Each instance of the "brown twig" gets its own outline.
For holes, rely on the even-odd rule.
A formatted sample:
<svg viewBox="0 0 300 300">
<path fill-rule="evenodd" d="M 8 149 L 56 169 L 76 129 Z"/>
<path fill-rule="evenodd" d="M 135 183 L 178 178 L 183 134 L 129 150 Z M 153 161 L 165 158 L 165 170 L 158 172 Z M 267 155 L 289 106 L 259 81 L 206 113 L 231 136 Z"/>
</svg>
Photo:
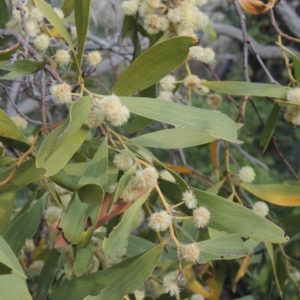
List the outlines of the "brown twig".
<svg viewBox="0 0 300 300">
<path fill-rule="evenodd" d="M 41 74 L 41 109 L 42 121 L 43 129 L 46 125 L 47 126 L 46 106 L 46 78 L 45 73 L 42 69 Z"/>
<path fill-rule="evenodd" d="M 16 44 L 6 49 L 2 50 L 0 50 L 0 54 L 4 54 L 17 49 L 20 45 L 20 44 L 18 41 Z"/>
<path fill-rule="evenodd" d="M 277 34 L 286 39 L 292 41 L 299 43 L 300 43 L 300 39 L 292 37 L 282 32 L 279 28 L 276 22 L 273 9 L 270 9 L 269 11 L 271 23 L 273 26 L 273 27 L 277 33 Z"/>
<path fill-rule="evenodd" d="M 17 2 L 16 9 L 20 11 L 21 22 L 22 30 L 24 31 L 25 37 L 25 38 L 23 46 L 22 44 L 24 52 L 24 57 L 27 58 L 28 54 L 28 46 L 29 42 L 30 34 L 28 31 L 28 30 L 25 18 L 26 11 L 23 6 L 25 0 L 20 0 Z"/>
</svg>

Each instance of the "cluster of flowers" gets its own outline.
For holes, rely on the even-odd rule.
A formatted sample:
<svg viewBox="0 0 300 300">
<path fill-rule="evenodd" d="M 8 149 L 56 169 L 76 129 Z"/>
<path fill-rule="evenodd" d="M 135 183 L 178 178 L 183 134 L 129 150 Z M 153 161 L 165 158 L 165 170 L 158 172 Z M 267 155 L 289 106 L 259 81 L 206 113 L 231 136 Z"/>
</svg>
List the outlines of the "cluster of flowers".
<svg viewBox="0 0 300 300">
<path fill-rule="evenodd" d="M 300 124 L 300 88 L 293 88 L 289 90 L 286 97 L 288 102 L 294 103 L 297 105 L 292 105 L 288 106 L 284 115 L 284 119 L 289 122 L 296 126 L 299 126 Z"/>
<path fill-rule="evenodd" d="M 161 31 L 164 32 L 168 32 L 172 35 L 179 36 L 187 36 L 196 37 L 195 31 L 209 25 L 209 17 L 199 9 L 205 4 L 206 4 L 207 0 L 182 0 L 184 1 L 176 0 L 165 1 L 155 0 L 130 0 L 122 2 L 122 9 L 125 15 L 136 15 L 137 11 L 143 19 L 143 25 L 146 31 L 150 34 L 156 34 Z"/>
</svg>

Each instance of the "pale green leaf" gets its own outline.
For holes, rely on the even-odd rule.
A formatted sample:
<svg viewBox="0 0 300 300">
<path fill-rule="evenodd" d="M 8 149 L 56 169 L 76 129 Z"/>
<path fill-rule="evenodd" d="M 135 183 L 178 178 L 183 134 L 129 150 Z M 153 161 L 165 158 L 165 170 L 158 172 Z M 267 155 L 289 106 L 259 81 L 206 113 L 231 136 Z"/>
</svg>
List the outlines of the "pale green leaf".
<svg viewBox="0 0 300 300">
<path fill-rule="evenodd" d="M 84 141 L 88 133 L 88 128 L 84 126 L 82 127 L 90 111 L 92 98 L 88 96 L 81 98 L 71 105 L 69 114 L 67 119 L 62 126 L 58 127 L 49 134 L 43 142 L 38 151 L 36 161 L 36 166 L 39 168 L 44 168 L 46 172 L 45 176 L 49 177 L 55 174 L 63 168 L 69 161 L 73 155 L 82 144 Z"/>
<path fill-rule="evenodd" d="M 90 162 L 88 167 L 81 178 L 79 182 L 79 185 L 91 184 L 92 183 L 102 186 L 105 190 L 106 187 L 108 174 L 108 154 L 107 137 L 106 137 L 98 149 L 93 158 Z"/>
<path fill-rule="evenodd" d="M 245 238 L 251 238 L 258 241 L 265 241 L 273 243 L 283 243 L 288 241 L 289 237 L 277 226 L 265 218 L 259 216 L 249 209 L 218 196 L 196 189 L 190 189 L 193 190 L 198 201 L 198 206 L 204 206 L 211 212 L 211 216 L 209 224 L 211 228 L 226 232 L 229 234 L 240 233 L 241 236 Z M 181 196 L 177 186 L 173 183 L 164 181 L 165 182 L 161 182 L 160 187 L 164 195 L 167 196 L 175 205 L 181 198 Z"/>
<path fill-rule="evenodd" d="M 213 239 L 207 240 L 197 243 L 197 245 L 200 250 L 200 254 L 199 263 L 205 263 L 211 260 L 230 259 L 234 259 L 242 257 L 248 255 L 248 249 L 246 249 L 241 238 L 240 234 L 233 234 L 231 235 L 227 235 L 222 237 L 218 237 Z"/>
<path fill-rule="evenodd" d="M 134 143 L 145 147 L 169 149 L 193 147 L 198 145 L 207 144 L 217 139 L 209 135 L 208 133 L 184 128 L 179 128 L 175 129 L 168 129 L 154 132 L 136 137 L 130 140 Z"/>
<path fill-rule="evenodd" d="M 58 300 L 65 299 L 80 300 L 89 295 L 96 295 L 100 293 L 99 299 L 120 300 L 125 295 L 139 288 L 152 272 L 154 268 L 159 260 L 163 250 L 165 243 L 161 243 L 148 251 L 137 256 L 131 258 L 110 268 L 91 274 L 70 280 L 70 281 L 59 286 L 50 297 L 50 300 Z"/>
<path fill-rule="evenodd" d="M 20 276 L 14 273 L 12 274 L 2 275 L 0 281 L 0 299 L 23 300 L 32 300 L 32 298 L 28 290 L 26 283 L 22 280 Z"/>
<path fill-rule="evenodd" d="M 72 197 L 62 218 L 59 225 L 63 232 L 65 237 L 69 242 L 73 244 L 77 244 L 83 241 L 84 245 L 89 242 L 90 235 L 90 231 L 92 231 L 96 223 L 101 206 L 102 205 L 98 205 L 82 203 L 76 191 Z M 86 226 L 89 219 L 91 223 L 91 227 L 87 230 Z"/>
<path fill-rule="evenodd" d="M 127 248 L 128 238 L 133 228 L 133 226 L 138 216 L 139 211 L 144 202 L 146 201 L 151 191 L 144 194 L 130 206 L 130 208 L 126 210 L 119 224 L 115 227 L 113 229 L 107 238 L 104 239 L 103 244 L 103 249 L 106 255 L 111 257 L 115 261 L 117 252 L 123 248 Z"/>
<path fill-rule="evenodd" d="M 26 139 L 23 135 L 20 130 L 10 118 L 4 111 L 0 109 L 0 135 L 1 137 L 5 137 L 10 139 L 26 143 Z"/>
<path fill-rule="evenodd" d="M 246 95 L 263 97 L 286 98 L 287 93 L 290 89 L 290 88 L 273 84 L 255 83 L 248 82 L 232 81 L 202 81 L 201 84 L 215 91 L 222 93 L 239 96 L 248 96 Z"/>
<path fill-rule="evenodd" d="M 216 183 L 212 186 L 206 190 L 206 192 L 217 195 L 220 189 L 223 185 L 225 181 L 225 179 L 222 180 Z"/>
<path fill-rule="evenodd" d="M 196 44 L 196 40 L 189 37 L 175 37 L 162 42 L 152 47 L 146 51 L 135 60 L 121 76 L 112 89 L 112 92 L 120 96 L 131 96 L 134 92 L 142 90 L 150 86 L 167 75 L 185 61 L 188 55 L 188 48 Z"/>
<path fill-rule="evenodd" d="M 8 192 L 25 186 L 39 179 L 40 177 L 44 172 L 45 171 L 41 169 L 37 169 L 35 166 L 35 161 L 34 159 L 30 159 L 21 164 L 21 165 L 17 170 L 14 176 L 12 181 L 5 185 L 0 189 L 0 194 Z M 11 168 L 0 174 L 0 181 L 2 181 L 6 179 L 11 173 L 13 169 Z"/>
<path fill-rule="evenodd" d="M 34 0 L 34 2 L 37 7 L 45 18 L 56 28 L 66 41 L 75 55 L 75 52 L 72 41 L 68 32 L 63 22 L 54 10 L 51 5 L 50 5 L 43 0 Z"/>
<path fill-rule="evenodd" d="M 26 239 L 30 239 L 34 236 L 42 218 L 43 213 L 45 206 L 47 198 L 47 193 L 34 203 L 22 214 L 18 218 L 13 221 L 3 236 L 4 238 L 15 254 L 17 256 L 19 256 L 21 249 L 25 244 Z M 26 226 L 23 225 L 26 224 Z"/>
<path fill-rule="evenodd" d="M 211 110 L 207 110 L 180 104 L 167 102 L 157 99 L 133 97 L 121 97 L 122 103 L 133 113 L 155 120 L 169 124 L 185 128 L 203 132 L 209 134 L 212 138 L 221 139 L 235 143 L 241 143 L 237 138 L 237 128 L 235 122 L 231 120 L 228 116 L 219 112 Z"/>
<path fill-rule="evenodd" d="M 74 272 L 77 277 L 82 276 L 88 269 L 92 260 L 93 256 L 93 247 L 90 243 L 86 248 L 83 248 L 83 244 L 81 243 L 80 242 L 77 246 L 76 256 L 74 264 Z"/>
<path fill-rule="evenodd" d="M 0 236 L 0 262 L 12 270 L 17 274 L 23 278 L 27 278 L 26 277 L 20 264 L 15 254 L 2 236 Z M 1 283 L 1 278 L 0 281 Z"/>
</svg>

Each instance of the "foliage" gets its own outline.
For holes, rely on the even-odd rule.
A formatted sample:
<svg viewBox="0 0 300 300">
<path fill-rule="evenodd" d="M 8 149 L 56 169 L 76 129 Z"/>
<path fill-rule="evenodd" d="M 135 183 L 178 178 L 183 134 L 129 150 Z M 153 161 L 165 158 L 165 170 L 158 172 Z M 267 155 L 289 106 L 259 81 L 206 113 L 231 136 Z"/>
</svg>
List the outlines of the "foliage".
<svg viewBox="0 0 300 300">
<path fill-rule="evenodd" d="M 26 78 L 26 84 L 41 104 L 41 119 L 34 122 L 23 114 L 10 117 L 4 106 L 0 111 L 1 171 L 0 178 L 0 299 L 138 299 L 138 290 L 145 291 L 141 299 L 219 299 L 226 290 L 225 281 L 230 280 L 232 293 L 245 300 L 262 294 L 263 298 L 295 294 L 299 287 L 300 272 L 299 253 L 295 246 L 299 240 L 299 215 L 300 197 L 299 177 L 280 151 L 274 135 L 281 113 L 286 121 L 283 126 L 300 125 L 300 58 L 293 51 L 279 43 L 288 72 L 289 86 L 251 82 L 246 73 L 245 81 L 207 81 L 191 73 L 193 61 L 200 61 L 210 70 L 216 59 L 213 49 L 198 46 L 196 30 L 200 29 L 212 39 L 217 38 L 213 26 L 200 8 L 206 1 L 184 1 L 165 3 L 158 1 L 126 1 L 121 5 L 125 14 L 122 37 L 131 39 L 133 45 L 132 62 L 124 66 L 108 93 L 104 93 L 97 83 L 96 69 L 103 59 L 99 50 L 89 51 L 91 1 L 64 1 L 62 11 L 41 0 L 19 1 L 9 7 L 5 1 L 0 1 L 0 25 L 6 24 L 6 29 L 0 29 L 0 66 L 3 89 Z M 257 97 L 262 102 L 269 98 L 273 107 L 260 134 L 260 145 L 265 153 L 272 143 L 294 178 L 282 183 L 260 182 L 251 166 L 240 167 L 237 161 L 246 161 L 258 166 L 263 164 L 242 149 L 244 125 L 247 105 L 252 105 L 261 119 L 252 97 Z M 183 149 L 192 147 L 197 152 L 203 151 L 211 160 L 212 176 L 207 176 L 195 167 L 186 164 Z M 267 4 L 257 1 L 239 0 L 248 13 L 261 13 L 273 8 L 274 0 Z M 224 99 L 210 90 L 225 94 L 238 111 L 236 120 L 218 110 Z M 198 97 L 205 98 L 210 109 L 196 107 Z M 2 98 L 19 112 L 18 106 L 5 92 Z M 149 49 L 142 51 L 143 36 L 151 43 Z M 180 162 L 166 158 L 169 153 L 180 158 Z M 283 217 L 278 207 L 288 212 Z M 240 103 L 232 96 L 242 96 Z M 294 66 L 291 72 L 289 58 Z M 250 122 L 257 122 L 253 115 Z"/>
</svg>

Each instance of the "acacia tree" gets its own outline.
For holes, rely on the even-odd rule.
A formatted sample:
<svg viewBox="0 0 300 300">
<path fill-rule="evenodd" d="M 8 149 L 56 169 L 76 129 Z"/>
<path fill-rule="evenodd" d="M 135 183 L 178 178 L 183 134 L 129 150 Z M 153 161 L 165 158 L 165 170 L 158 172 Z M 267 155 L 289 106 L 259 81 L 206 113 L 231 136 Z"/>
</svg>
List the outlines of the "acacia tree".
<svg viewBox="0 0 300 300">
<path fill-rule="evenodd" d="M 262 294 L 264 298 L 295 294 L 299 288 L 299 258 L 286 248 L 300 237 L 291 229 L 292 242 L 286 243 L 290 237 L 277 225 L 296 224 L 299 217 L 291 208 L 284 222 L 280 222 L 276 206 L 296 206 L 300 204 L 300 189 L 297 174 L 282 154 L 274 136 L 274 130 L 278 116 L 283 115 L 287 126 L 299 125 L 300 79 L 300 58 L 282 44 L 281 36 L 298 43 L 298 39 L 282 33 L 277 26 L 272 10 L 275 0 L 265 4 L 259 1 L 239 0 L 242 6 L 250 15 L 270 11 L 271 21 L 278 32 L 279 44 L 289 77 L 288 87 L 277 84 L 263 62 L 248 35 L 242 10 L 237 1 L 233 1 L 240 19 L 244 44 L 243 55 L 245 81 L 208 81 L 191 72 L 194 61 L 199 61 L 218 79 L 213 69 L 216 59 L 214 50 L 203 45 L 197 40 L 199 29 L 213 39 L 216 33 L 208 15 L 201 10 L 206 0 L 190 1 L 129 0 L 122 3 L 123 14 L 122 38 L 127 44 L 114 43 L 108 48 L 131 63 L 119 69 L 110 90 L 97 77 L 97 69 L 103 62 L 99 37 L 89 33 L 91 0 L 65 0 L 61 9 L 41 0 L 0 0 L 0 47 L 0 58 L 2 101 L 0 113 L 1 168 L 0 181 L 1 232 L 0 243 L 0 299 L 194 299 L 218 299 L 228 292 L 249 300 Z M 235 162 L 244 154 L 252 164 L 259 162 L 240 147 L 243 142 L 237 131 L 247 130 L 243 125 L 247 105 L 252 105 L 264 127 L 261 137 L 263 152 L 271 142 L 297 182 L 269 184 L 255 182 L 255 171 L 249 165 L 236 169 Z M 183 149 L 208 144 L 214 173 L 208 176 L 187 164 Z M 248 68 L 248 46 L 252 51 L 272 83 L 251 83 Z M 272 102 L 273 108 L 265 124 L 254 102 L 253 95 Z M 239 110 L 235 120 L 218 110 L 222 102 L 222 96 L 214 92 L 227 94 L 226 101 Z M 173 152 L 173 163 L 168 162 L 155 148 Z M 209 109 L 194 106 L 198 97 L 205 99 Z M 115 64 L 114 57 L 107 57 L 111 65 Z M 112 75 L 107 71 L 107 81 L 111 82 Z"/>
</svg>

